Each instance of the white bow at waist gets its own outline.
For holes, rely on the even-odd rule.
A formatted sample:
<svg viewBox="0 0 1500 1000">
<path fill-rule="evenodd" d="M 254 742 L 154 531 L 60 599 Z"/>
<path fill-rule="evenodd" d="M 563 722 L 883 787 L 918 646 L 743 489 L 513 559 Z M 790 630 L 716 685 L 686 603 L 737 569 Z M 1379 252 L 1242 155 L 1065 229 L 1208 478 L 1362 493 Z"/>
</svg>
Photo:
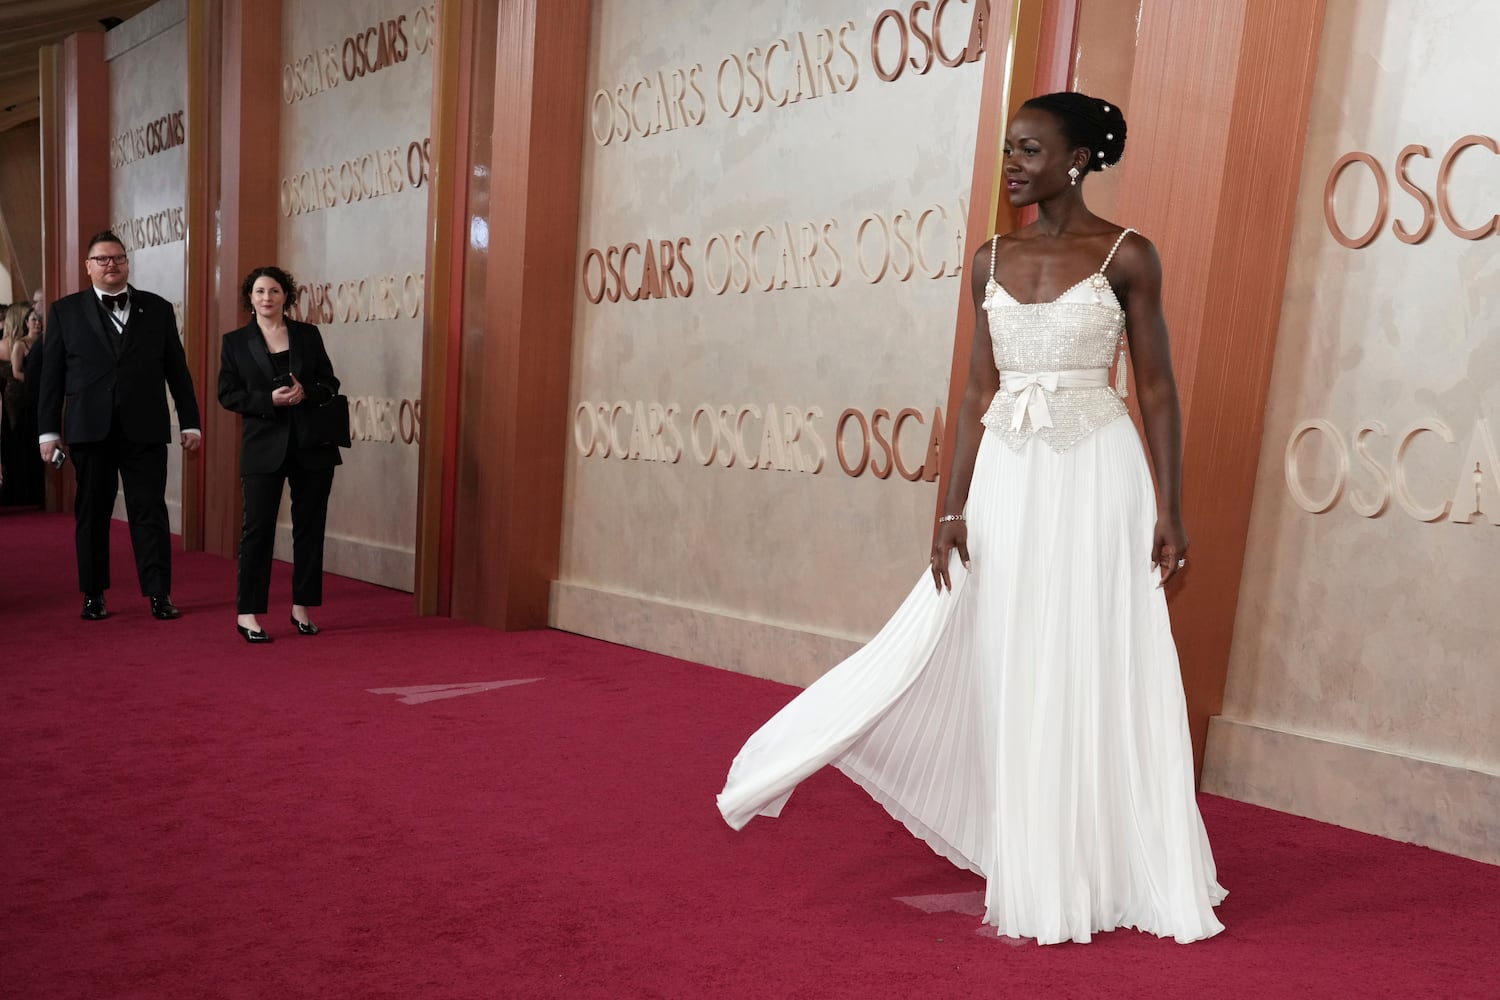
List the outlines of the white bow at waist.
<svg viewBox="0 0 1500 1000">
<path fill-rule="evenodd" d="M 1046 397 L 1060 388 L 1079 388 L 1108 387 L 1109 368 L 1079 369 L 1034 373 L 1006 371 L 1000 373 L 1000 389 L 1015 397 L 1011 425 L 1012 432 L 1019 432 L 1029 412 L 1033 429 L 1048 428 L 1053 426 Z"/>
</svg>

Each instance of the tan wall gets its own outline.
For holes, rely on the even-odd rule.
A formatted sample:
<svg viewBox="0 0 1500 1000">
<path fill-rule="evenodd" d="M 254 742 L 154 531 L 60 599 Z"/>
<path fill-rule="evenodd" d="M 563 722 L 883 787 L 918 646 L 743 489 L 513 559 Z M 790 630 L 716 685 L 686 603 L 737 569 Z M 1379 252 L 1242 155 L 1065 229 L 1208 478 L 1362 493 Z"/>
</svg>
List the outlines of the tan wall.
<svg viewBox="0 0 1500 1000">
<path fill-rule="evenodd" d="M 1462 239 L 1435 210 L 1432 228 L 1420 242 L 1406 243 L 1391 228 L 1420 229 L 1424 200 L 1436 210 L 1447 205 L 1459 228 L 1479 229 L 1500 211 L 1500 120 L 1487 89 L 1475 86 L 1475 69 L 1493 62 L 1491 39 L 1500 33 L 1500 9 L 1482 0 L 1446 4 L 1443 11 L 1365 0 L 1329 0 L 1287 284 L 1223 713 L 1211 727 L 1204 787 L 1283 809 L 1500 862 L 1500 631 L 1494 612 L 1500 551 L 1500 235 Z M 1387 189 L 1389 210 L 1373 240 L 1358 249 L 1342 245 L 1325 215 L 1325 186 L 1339 158 L 1353 151 L 1373 156 Z M 1335 224 L 1349 237 L 1360 237 L 1380 213 L 1380 191 L 1369 165 L 1355 163 L 1337 179 L 1333 201 Z M 1474 134 L 1490 143 L 1461 150 L 1445 179 L 1442 164 L 1457 142 Z M 1405 165 L 1411 194 L 1397 178 L 1399 155 L 1410 143 L 1427 147 Z"/>
<path fill-rule="evenodd" d="M 1132 107 L 1131 83 L 1143 0 L 1079 0 L 1077 12 L 1072 89 L 1113 101 L 1127 109 Z M 1127 140 L 1127 154 L 1115 168 L 1089 177 L 1088 203 L 1092 211 L 1105 218 L 1120 219 L 1119 192 L 1122 179 L 1129 171 L 1149 169 L 1149 164 L 1142 163 Z"/>
<path fill-rule="evenodd" d="M 866 450 L 859 417 L 890 439 L 894 416 L 911 409 L 895 445 L 908 474 L 937 467 L 926 451 L 935 413 L 945 405 L 954 324 L 971 247 L 963 245 L 982 67 L 978 61 L 919 72 L 927 49 L 909 33 L 908 65 L 899 63 L 900 24 L 884 23 L 879 64 L 896 80 L 881 80 L 871 53 L 873 23 L 886 4 L 816 1 L 682 7 L 669 17 L 656 2 L 595 3 L 575 310 L 572 421 L 560 579 L 554 590 L 554 625 L 767 676 L 810 681 L 878 627 L 925 569 L 936 486 L 922 476 L 852 474 Z M 951 58 L 968 44 L 974 5 L 956 2 L 946 5 L 941 42 Z M 665 256 L 681 263 L 639 300 L 649 243 L 656 268 Z M 770 99 L 740 108 L 741 80 L 752 102 L 760 95 L 756 75 L 770 79 Z M 875 468 L 890 464 L 872 429 Z M 625 250 L 623 295 L 611 269 Z M 845 453 L 841 461 L 837 428 L 847 409 Z"/>
<path fill-rule="evenodd" d="M 105 55 L 108 62 L 110 105 L 110 218 L 98 220 L 95 230 L 109 227 L 124 240 L 131 259 L 131 285 L 158 294 L 173 304 L 181 328 L 185 285 L 185 111 L 187 90 L 185 0 L 162 0 L 105 35 Z M 182 450 L 174 445 L 168 448 L 167 504 L 172 531 L 182 531 Z M 117 501 L 115 517 L 125 519 L 123 496 Z M 200 400 L 212 399 L 212 394 L 199 385 Z M 173 410 L 174 439 L 178 424 Z"/>
<path fill-rule="evenodd" d="M 41 283 L 42 260 L 40 150 L 40 130 L 38 121 L 31 120 L 0 132 L 0 230 L 0 254 L 14 254 L 6 262 L 7 279 L 0 281 L 0 297 L 8 302 L 26 299 Z"/>
<path fill-rule="evenodd" d="M 407 590 L 412 588 L 416 526 L 416 478 L 420 422 L 421 332 L 424 297 L 428 177 L 426 153 L 431 116 L 432 50 L 436 3 L 416 0 L 364 0 L 335 4 L 309 0 L 287 0 L 282 10 L 282 100 L 279 201 L 266 209 L 280 213 L 278 264 L 293 272 L 301 291 L 300 316 L 319 326 L 352 409 L 355 441 L 336 477 L 330 507 L 325 563 L 329 571 Z M 277 547 L 279 558 L 290 556 L 289 516 L 284 506 Z"/>
</svg>

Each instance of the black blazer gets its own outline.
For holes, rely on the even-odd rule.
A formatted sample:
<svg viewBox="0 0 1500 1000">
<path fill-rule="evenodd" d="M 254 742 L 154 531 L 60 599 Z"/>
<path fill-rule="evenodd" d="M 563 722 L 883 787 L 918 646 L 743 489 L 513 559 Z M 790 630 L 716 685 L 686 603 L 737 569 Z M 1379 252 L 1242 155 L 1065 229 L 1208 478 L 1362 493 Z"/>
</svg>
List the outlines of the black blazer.
<svg viewBox="0 0 1500 1000">
<path fill-rule="evenodd" d="M 287 318 L 290 370 L 303 386 L 307 398 L 296 407 L 276 407 L 271 399 L 275 374 L 265 342 L 254 318 L 248 325 L 223 335 L 218 383 L 218 400 L 224 408 L 243 415 L 240 469 L 242 475 L 276 473 L 291 448 L 299 464 L 305 468 L 330 468 L 342 463 L 337 446 L 299 447 L 295 432 L 303 408 L 325 404 L 340 388 L 317 327 Z"/>
<path fill-rule="evenodd" d="M 140 444 L 171 443 L 171 425 L 166 390 L 170 389 L 182 428 L 203 428 L 190 375 L 172 307 L 164 298 L 130 286 L 130 312 L 123 333 L 118 333 L 92 287 L 54 301 L 48 315 L 38 402 L 38 429 L 41 434 L 60 433 L 68 444 L 98 442 L 108 437 L 116 413 L 125 439 Z"/>
</svg>

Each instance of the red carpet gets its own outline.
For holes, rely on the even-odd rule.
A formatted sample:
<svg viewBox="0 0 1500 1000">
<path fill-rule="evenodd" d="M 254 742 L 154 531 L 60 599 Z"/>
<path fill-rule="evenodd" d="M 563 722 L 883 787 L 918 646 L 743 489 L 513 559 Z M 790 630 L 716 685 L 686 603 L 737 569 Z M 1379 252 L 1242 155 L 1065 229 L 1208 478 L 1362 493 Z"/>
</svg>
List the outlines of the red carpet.
<svg viewBox="0 0 1500 1000">
<path fill-rule="evenodd" d="M 233 632 L 233 563 L 178 552 L 174 596 L 185 618 L 159 624 L 135 594 L 127 538 L 117 524 L 112 619 L 80 622 L 68 517 L 0 512 L 3 729 L 0 733 L 0 995 L 9 998 L 433 998 L 1500 997 L 1500 869 L 1205 795 L 1202 806 L 1229 898 L 1220 909 L 1226 933 L 1187 947 L 1125 931 L 1046 949 L 984 935 L 971 910 L 982 883 L 933 856 L 837 773 L 822 772 L 795 794 L 784 816 L 732 833 L 718 819 L 712 799 L 741 740 L 792 693 L 787 687 L 561 633 L 506 634 L 412 615 L 410 596 L 330 578 L 319 638 L 296 638 L 284 620 L 289 572 L 278 563 L 269 647 L 248 647 Z M 531 679 L 539 680 L 410 704 L 369 690 Z"/>
</svg>

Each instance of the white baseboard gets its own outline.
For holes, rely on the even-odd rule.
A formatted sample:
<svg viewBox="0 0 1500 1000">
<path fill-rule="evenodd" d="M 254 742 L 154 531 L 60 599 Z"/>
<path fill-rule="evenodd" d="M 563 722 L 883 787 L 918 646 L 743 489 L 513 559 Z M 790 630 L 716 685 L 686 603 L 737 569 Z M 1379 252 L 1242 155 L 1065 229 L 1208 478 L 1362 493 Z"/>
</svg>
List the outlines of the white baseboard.
<svg viewBox="0 0 1500 1000">
<path fill-rule="evenodd" d="M 1452 763 L 1429 760 L 1385 750 L 1275 729 L 1218 715 L 1210 720 L 1202 784 L 1203 791 L 1494 864 L 1500 864 L 1500 774 Z"/>
<path fill-rule="evenodd" d="M 751 620 L 717 610 L 668 602 L 652 597 L 617 592 L 558 580 L 552 583 L 549 624 L 560 629 L 742 673 L 805 687 L 864 644 L 859 638 L 819 632 L 786 624 Z"/>
</svg>

